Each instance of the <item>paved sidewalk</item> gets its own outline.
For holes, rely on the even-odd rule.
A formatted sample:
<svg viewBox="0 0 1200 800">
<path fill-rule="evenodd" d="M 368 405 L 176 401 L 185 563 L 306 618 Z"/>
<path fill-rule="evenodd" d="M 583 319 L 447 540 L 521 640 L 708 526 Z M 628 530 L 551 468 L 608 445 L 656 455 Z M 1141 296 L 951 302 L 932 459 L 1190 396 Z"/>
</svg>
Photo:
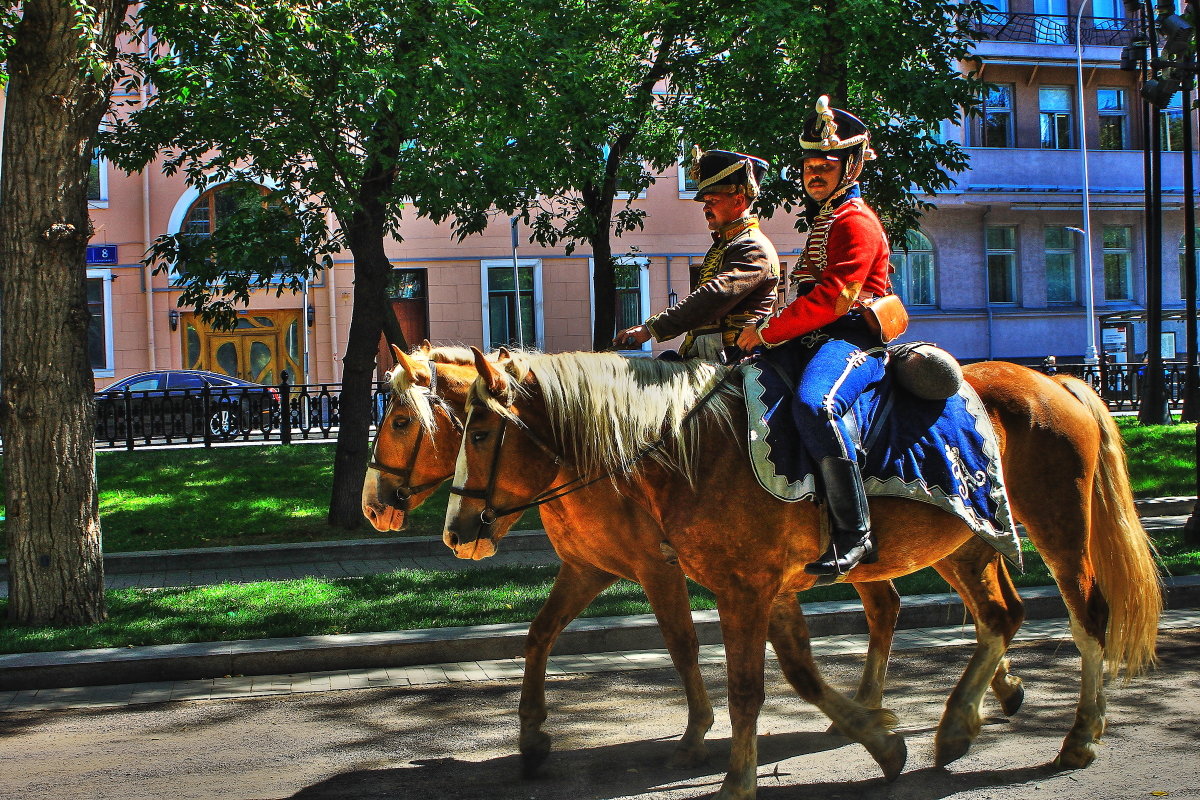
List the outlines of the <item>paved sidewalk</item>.
<svg viewBox="0 0 1200 800">
<path fill-rule="evenodd" d="M 204 701 L 370 688 L 428 686 L 451 683 L 520 680 L 524 667 L 523 658 L 499 659 L 396 667 L 174 681 L 0 692 L 0 713 L 15 714 L 77 708 L 101 708 L 184 701 Z M 665 648 L 552 656 L 546 674 L 551 679 L 575 674 L 669 668 L 673 665 Z M 896 631 L 892 652 L 971 644 L 976 640 L 971 625 Z M 1070 630 L 1064 618 L 1026 621 L 1013 642 L 1070 641 Z M 818 658 L 832 654 L 855 655 L 866 653 L 868 636 L 857 634 L 813 638 L 813 651 Z M 1159 630 L 1200 629 L 1200 609 L 1165 611 Z M 723 645 L 715 644 L 701 646 L 700 664 L 725 664 Z M 774 657 L 768 644 L 768 658 Z"/>
</svg>

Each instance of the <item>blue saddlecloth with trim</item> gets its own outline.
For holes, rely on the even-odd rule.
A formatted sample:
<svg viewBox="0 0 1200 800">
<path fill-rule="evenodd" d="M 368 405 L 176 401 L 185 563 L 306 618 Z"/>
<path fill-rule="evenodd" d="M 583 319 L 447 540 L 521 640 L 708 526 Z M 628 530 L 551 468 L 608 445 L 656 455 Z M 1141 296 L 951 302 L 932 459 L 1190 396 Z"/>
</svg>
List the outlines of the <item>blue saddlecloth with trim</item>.
<svg viewBox="0 0 1200 800">
<path fill-rule="evenodd" d="M 902 497 L 930 503 L 962 519 L 976 533 L 1017 566 L 1021 566 L 1021 554 L 1005 490 L 998 445 L 991 422 L 977 394 L 965 381 L 957 394 L 946 400 L 926 401 L 895 385 L 894 372 L 889 369 L 884 379 L 863 393 L 846 420 L 859 432 L 861 464 L 867 495 Z M 789 386 L 772 367 L 759 361 L 743 365 L 743 378 L 749 426 L 748 443 L 759 484 L 781 501 L 820 500 L 813 459 L 803 445 L 805 433 L 799 430 L 790 408 L 792 396 Z"/>
</svg>

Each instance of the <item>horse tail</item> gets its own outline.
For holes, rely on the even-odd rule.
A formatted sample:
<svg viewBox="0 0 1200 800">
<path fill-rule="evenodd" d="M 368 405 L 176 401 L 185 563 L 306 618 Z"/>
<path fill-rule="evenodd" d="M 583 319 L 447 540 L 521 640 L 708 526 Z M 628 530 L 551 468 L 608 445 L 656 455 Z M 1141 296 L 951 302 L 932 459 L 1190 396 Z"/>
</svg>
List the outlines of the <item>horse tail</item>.
<svg viewBox="0 0 1200 800">
<path fill-rule="evenodd" d="M 1121 434 L 1105 403 L 1086 382 L 1069 376 L 1059 375 L 1054 378 L 1085 406 L 1097 423 L 1100 431 L 1100 453 L 1092 491 L 1093 497 L 1088 549 L 1090 562 L 1109 611 L 1105 648 L 1105 656 L 1110 672 L 1115 676 L 1123 666 L 1127 680 L 1156 664 L 1155 644 L 1163 601 L 1162 583 L 1155 561 L 1156 552 L 1152 541 L 1140 521 L 1134 501 Z"/>
</svg>

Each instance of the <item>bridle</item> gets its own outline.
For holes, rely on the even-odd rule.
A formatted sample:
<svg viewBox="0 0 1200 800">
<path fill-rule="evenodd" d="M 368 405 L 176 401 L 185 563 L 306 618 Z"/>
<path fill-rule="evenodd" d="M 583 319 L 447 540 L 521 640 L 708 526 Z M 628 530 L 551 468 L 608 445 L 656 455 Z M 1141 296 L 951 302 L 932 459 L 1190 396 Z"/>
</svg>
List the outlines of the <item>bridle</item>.
<svg viewBox="0 0 1200 800">
<path fill-rule="evenodd" d="M 491 539 L 491 530 L 498 518 L 525 511 L 556 500 L 616 474 L 628 473 L 638 461 L 664 445 L 669 437 L 665 429 L 660 437 L 620 464 L 592 478 L 577 477 L 544 490 L 527 502 L 497 509 L 493 496 L 498 476 L 501 453 L 508 422 L 520 430 L 558 465 L 567 463 L 566 459 L 530 429 L 526 423 L 514 414 L 500 414 L 500 428 L 495 441 L 486 488 L 474 489 L 452 485 L 449 491 L 451 495 L 482 501 L 485 505 L 480 514 L 480 535 Z M 681 429 L 718 392 L 736 370 L 731 369 L 686 413 L 680 423 Z"/>
<path fill-rule="evenodd" d="M 382 420 L 371 449 L 371 459 L 367 468 L 399 478 L 401 482 L 394 490 L 396 508 L 405 512 L 409 511 L 410 501 L 412 496 L 436 487 L 453 476 L 454 472 L 418 485 L 411 485 L 412 473 L 418 461 L 422 442 L 426 437 L 425 432 L 419 434 L 405 466 L 398 468 L 386 465 L 378 461 L 376 453 L 383 430 Z M 453 428 L 461 434 L 464 429 L 453 408 L 448 402 L 435 393 L 437 379 L 436 362 L 427 362 L 431 374 L 430 385 L 427 390 L 430 405 L 435 409 L 441 409 L 449 419 Z M 394 396 L 389 402 L 388 409 L 396 401 Z M 383 420 L 387 418 L 387 408 L 385 410 Z"/>
</svg>

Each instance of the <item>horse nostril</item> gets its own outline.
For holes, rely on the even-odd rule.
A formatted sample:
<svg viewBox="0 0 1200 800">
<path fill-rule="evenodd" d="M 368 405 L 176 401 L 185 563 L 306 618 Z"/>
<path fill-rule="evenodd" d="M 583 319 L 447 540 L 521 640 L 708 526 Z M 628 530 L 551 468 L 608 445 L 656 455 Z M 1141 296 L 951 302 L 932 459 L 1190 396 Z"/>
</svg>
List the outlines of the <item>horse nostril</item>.
<svg viewBox="0 0 1200 800">
<path fill-rule="evenodd" d="M 449 538 L 450 544 L 453 548 L 459 544 L 459 538 L 457 534 L 452 532 Z"/>
</svg>

